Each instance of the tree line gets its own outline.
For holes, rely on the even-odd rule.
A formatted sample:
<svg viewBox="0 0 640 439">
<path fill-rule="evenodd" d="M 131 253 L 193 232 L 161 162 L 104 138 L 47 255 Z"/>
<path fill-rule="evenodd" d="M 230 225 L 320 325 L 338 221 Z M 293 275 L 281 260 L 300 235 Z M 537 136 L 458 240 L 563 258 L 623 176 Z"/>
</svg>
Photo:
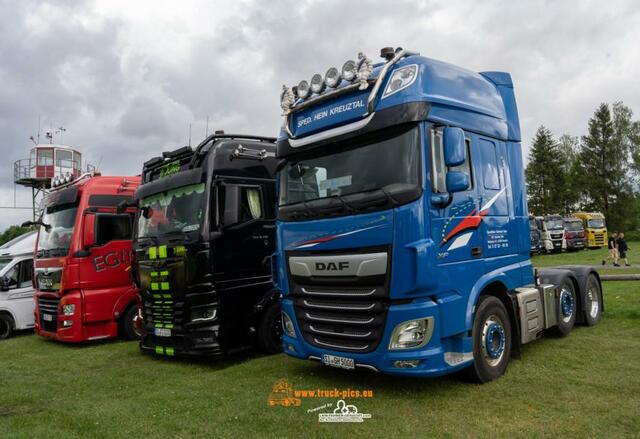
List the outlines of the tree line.
<svg viewBox="0 0 640 439">
<path fill-rule="evenodd" d="M 534 136 L 525 173 L 527 185 L 529 213 L 536 215 L 541 215 L 557 213 L 566 214 L 580 210 L 601 212 L 605 215 L 609 230 L 637 230 L 640 226 L 640 188 L 637 183 L 640 172 L 640 121 L 633 120 L 633 111 L 621 102 L 610 104 L 604 103 L 600 104 L 588 122 L 587 134 L 579 138 L 568 134 L 556 138 L 548 128 L 540 126 Z"/>
</svg>

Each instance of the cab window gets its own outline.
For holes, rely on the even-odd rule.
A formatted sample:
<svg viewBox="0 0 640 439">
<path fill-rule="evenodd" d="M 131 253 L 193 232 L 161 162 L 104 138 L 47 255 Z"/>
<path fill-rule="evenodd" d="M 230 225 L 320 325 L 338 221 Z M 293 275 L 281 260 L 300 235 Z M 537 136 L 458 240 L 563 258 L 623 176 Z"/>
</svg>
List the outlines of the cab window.
<svg viewBox="0 0 640 439">
<path fill-rule="evenodd" d="M 96 245 L 100 246 L 115 240 L 129 240 L 132 236 L 132 220 L 129 214 L 116 215 L 114 214 L 99 214 L 96 218 L 96 222 L 95 239 Z"/>
</svg>

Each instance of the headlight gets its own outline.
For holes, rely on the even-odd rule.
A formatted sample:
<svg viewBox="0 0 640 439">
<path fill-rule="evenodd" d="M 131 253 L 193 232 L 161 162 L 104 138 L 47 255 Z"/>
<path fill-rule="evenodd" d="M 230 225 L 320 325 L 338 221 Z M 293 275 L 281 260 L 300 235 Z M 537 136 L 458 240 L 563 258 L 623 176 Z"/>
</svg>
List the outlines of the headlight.
<svg viewBox="0 0 640 439">
<path fill-rule="evenodd" d="M 345 62 L 342 68 L 342 78 L 346 80 L 347 81 L 352 81 L 356 76 L 357 71 L 356 70 L 356 65 L 355 61 L 351 60 L 347 60 L 349 61 Z"/>
<path fill-rule="evenodd" d="M 301 80 L 297 87 L 297 97 L 301 99 L 305 99 L 309 94 L 310 90 L 309 87 L 309 83 L 305 80 Z"/>
<path fill-rule="evenodd" d="M 210 321 L 215 319 L 217 315 L 217 307 L 206 307 L 204 308 L 196 308 L 192 309 L 191 314 L 191 322 L 204 321 Z"/>
<path fill-rule="evenodd" d="M 433 333 L 433 317 L 429 317 L 427 318 L 408 321 L 397 325 L 394 329 L 390 340 L 389 347 L 390 350 L 395 350 L 419 348 L 422 347 L 428 343 Z"/>
<path fill-rule="evenodd" d="M 293 323 L 290 317 L 284 312 L 281 313 L 282 317 L 282 321 L 283 329 L 286 335 L 293 338 L 296 338 L 295 328 Z"/>
<path fill-rule="evenodd" d="M 63 315 L 74 315 L 75 311 L 75 304 L 66 304 L 68 305 L 63 305 L 62 310 Z"/>
<path fill-rule="evenodd" d="M 327 70 L 327 71 L 325 75 L 325 82 L 328 87 L 335 88 L 340 82 L 340 74 L 337 69 L 338 68 L 332 67 Z"/>
<path fill-rule="evenodd" d="M 312 78 L 310 87 L 312 92 L 317 94 L 321 93 L 324 89 L 325 85 L 323 77 L 319 74 L 315 74 Z"/>
<path fill-rule="evenodd" d="M 392 75 L 388 82 L 387 86 L 384 92 L 383 97 L 384 98 L 410 86 L 415 80 L 417 76 L 418 66 L 415 64 L 406 66 L 396 70 Z"/>
</svg>

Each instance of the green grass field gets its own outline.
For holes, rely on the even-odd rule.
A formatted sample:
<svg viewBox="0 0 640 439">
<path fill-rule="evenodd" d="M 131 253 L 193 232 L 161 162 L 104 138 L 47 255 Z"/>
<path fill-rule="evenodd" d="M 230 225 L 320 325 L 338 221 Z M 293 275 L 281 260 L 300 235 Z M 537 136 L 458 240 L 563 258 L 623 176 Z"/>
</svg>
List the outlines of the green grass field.
<svg viewBox="0 0 640 439">
<path fill-rule="evenodd" d="M 565 338 L 548 337 L 524 347 L 521 360 L 512 360 L 505 377 L 485 385 L 469 384 L 456 375 L 434 379 L 407 379 L 380 375 L 366 371 L 350 372 L 327 368 L 314 362 L 297 360 L 281 355 L 267 357 L 252 355 L 225 361 L 192 362 L 160 359 L 141 355 L 135 342 L 118 342 L 73 346 L 52 343 L 28 333 L 0 342 L 0 434 L 4 437 L 125 437 L 244 437 L 255 436 L 288 437 L 458 436 L 471 437 L 533 436 L 538 437 L 639 437 L 640 428 L 640 282 L 606 282 L 604 288 L 606 312 L 600 324 L 594 328 L 577 327 Z M 374 398 L 347 400 L 372 417 L 360 424 L 319 424 L 317 414 L 306 411 L 331 402 L 335 404 L 337 398 L 303 398 L 300 407 L 269 407 L 267 402 L 274 382 L 286 378 L 295 389 L 372 389 Z M 575 255 L 537 257 L 534 264 L 541 265 L 548 257 L 568 264 Z"/>
<path fill-rule="evenodd" d="M 640 242 L 636 241 L 627 243 L 631 250 L 627 254 L 631 267 L 614 267 L 609 260 L 605 266 L 601 265 L 602 260 L 607 257 L 608 253 L 607 248 L 597 249 L 589 249 L 573 252 L 568 252 L 556 254 L 544 254 L 533 256 L 532 261 L 535 266 L 540 267 L 549 267 L 568 264 L 581 265 L 589 265 L 596 266 L 599 272 L 603 274 L 621 274 L 640 273 Z"/>
</svg>

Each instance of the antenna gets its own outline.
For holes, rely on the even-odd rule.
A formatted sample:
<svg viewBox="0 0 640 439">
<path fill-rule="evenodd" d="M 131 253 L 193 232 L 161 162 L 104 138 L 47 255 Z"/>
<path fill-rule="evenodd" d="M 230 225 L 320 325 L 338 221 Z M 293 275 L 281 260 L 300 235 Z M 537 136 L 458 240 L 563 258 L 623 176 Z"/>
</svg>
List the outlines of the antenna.
<svg viewBox="0 0 640 439">
<path fill-rule="evenodd" d="M 60 142 L 58 143 L 62 144 L 63 134 L 67 130 L 62 126 L 59 126 L 55 132 L 57 135 L 59 132 L 60 136 Z"/>
<path fill-rule="evenodd" d="M 189 127 L 188 145 L 190 147 L 191 145 L 191 137 L 192 125 L 190 122 Z"/>
<path fill-rule="evenodd" d="M 40 142 L 41 123 L 41 115 L 39 115 L 38 118 L 38 125 L 37 140 L 37 144 L 41 143 Z"/>
</svg>

